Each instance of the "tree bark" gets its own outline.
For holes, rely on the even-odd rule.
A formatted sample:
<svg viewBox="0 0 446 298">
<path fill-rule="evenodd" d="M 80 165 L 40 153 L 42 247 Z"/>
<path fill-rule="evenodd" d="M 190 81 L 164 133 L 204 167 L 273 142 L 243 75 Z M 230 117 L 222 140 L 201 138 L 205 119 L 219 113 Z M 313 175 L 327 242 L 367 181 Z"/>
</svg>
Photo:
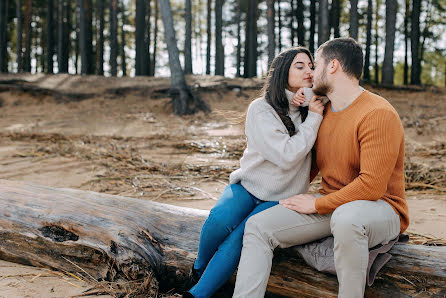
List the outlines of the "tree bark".
<svg viewBox="0 0 446 298">
<path fill-rule="evenodd" d="M 211 25 L 212 5 L 212 0 L 207 0 L 207 39 L 206 58 L 206 74 L 209 75 L 210 73 L 210 69 L 211 59 L 210 54 L 211 56 L 211 40 L 212 36 L 211 29 Z"/>
<path fill-rule="evenodd" d="M 294 26 L 295 14 L 296 9 L 295 8 L 294 3 L 295 5 L 295 0 L 290 0 L 289 2 L 291 7 L 290 11 L 289 22 L 290 36 L 291 46 L 294 46 L 295 44 L 295 36 L 296 30 Z"/>
<path fill-rule="evenodd" d="M 275 15 L 274 0 L 267 0 L 267 25 L 268 47 L 268 70 L 275 56 L 275 47 L 276 49 L 275 40 Z"/>
<path fill-rule="evenodd" d="M 334 37 L 336 38 L 340 37 L 340 28 L 339 30 L 340 23 L 341 5 L 341 1 L 339 0 L 334 0 L 336 1 L 332 1 L 330 13 L 330 29 L 332 26 Z"/>
<path fill-rule="evenodd" d="M 370 80 L 370 58 L 371 46 L 372 32 L 372 28 L 373 16 L 372 18 L 373 10 L 373 2 L 372 0 L 368 0 L 367 17 L 366 39 L 366 49 L 365 53 L 364 72 L 364 81 L 369 82 Z"/>
<path fill-rule="evenodd" d="M 146 30 L 146 20 L 145 16 L 146 12 L 146 5 L 145 0 L 136 0 L 136 22 L 135 43 L 136 51 L 135 75 L 139 76 L 140 75 L 145 75 L 145 67 L 147 63 L 146 60 L 146 40 L 145 36 Z"/>
<path fill-rule="evenodd" d="M 356 40 L 358 40 L 358 28 L 359 24 L 358 13 L 358 0 L 350 0 L 351 7 L 350 8 L 350 20 L 349 35 Z"/>
<path fill-rule="evenodd" d="M 97 63 L 97 74 L 102 76 L 104 73 L 103 65 L 104 63 L 104 10 L 104 0 L 98 0 L 97 3 L 98 7 L 99 29 L 99 35 L 97 47 L 97 58 L 98 56 Z"/>
<path fill-rule="evenodd" d="M 412 0 L 411 28 L 411 54 L 412 58 L 411 71 L 411 84 L 416 85 L 421 85 L 421 66 L 419 54 L 420 29 L 420 20 L 421 0 Z"/>
<path fill-rule="evenodd" d="M 67 24 L 67 4 L 66 0 L 59 0 L 58 3 L 58 31 L 57 29 L 58 35 L 57 57 L 58 63 L 58 73 L 68 73 L 68 38 L 67 33 L 68 35 Z"/>
<path fill-rule="evenodd" d="M 0 72 L 7 72 L 8 61 L 7 48 L 8 36 L 7 38 L 8 32 L 7 28 L 8 22 L 8 1 L 0 1 Z"/>
<path fill-rule="evenodd" d="M 397 0 L 386 0 L 386 41 L 384 59 L 382 70 L 382 83 L 388 85 L 393 85 L 394 79 L 394 71 L 393 62 L 394 48 L 396 25 L 396 17 L 398 6 Z"/>
<path fill-rule="evenodd" d="M 25 53 L 24 57 L 23 70 L 26 72 L 31 72 L 31 28 L 32 6 L 32 0 L 26 0 L 25 11 L 25 23 L 24 21 L 25 29 Z"/>
<path fill-rule="evenodd" d="M 405 0 L 405 8 L 404 29 L 404 33 L 405 51 L 404 64 L 403 79 L 404 85 L 408 85 L 408 67 L 409 69 L 408 62 L 408 47 L 409 34 L 408 27 L 410 16 L 410 0 Z"/>
<path fill-rule="evenodd" d="M 258 45 L 257 40 L 257 21 L 258 13 L 257 15 L 258 7 L 258 0 L 247 0 L 247 10 L 246 14 L 247 16 L 246 27 L 245 42 L 244 65 L 244 77 L 248 78 L 257 77 L 257 55 L 258 57 L 257 48 Z"/>
<path fill-rule="evenodd" d="M 125 37 L 125 31 L 124 27 L 126 23 L 126 21 L 125 8 L 124 3 L 121 3 L 120 9 L 121 13 L 121 29 L 120 27 L 121 34 L 120 53 L 121 57 L 121 61 L 122 75 L 123 77 L 127 76 L 127 66 L 126 61 L 125 46 L 126 42 Z M 151 71 L 150 69 L 149 72 Z"/>
<path fill-rule="evenodd" d="M 237 39 L 236 60 L 236 77 L 241 77 L 241 12 L 242 8 L 241 3 L 242 0 L 237 0 L 237 10 L 236 14 L 237 34 Z M 281 46 L 279 42 L 279 47 Z"/>
<path fill-rule="evenodd" d="M 328 40 L 330 31 L 329 30 L 329 15 L 328 0 L 319 0 L 318 29 L 318 46 L 319 46 Z"/>
<path fill-rule="evenodd" d="M 215 75 L 225 76 L 225 50 L 223 46 L 223 0 L 215 0 Z"/>
<path fill-rule="evenodd" d="M 379 84 L 379 70 L 378 51 L 379 35 L 378 30 L 379 25 L 378 27 L 379 16 L 380 0 L 376 0 L 375 20 L 375 68 L 375 73 L 374 71 L 375 77 L 375 84 Z"/>
<path fill-rule="evenodd" d="M 192 66 L 192 43 L 191 45 L 192 37 L 192 9 L 191 0 L 185 0 L 185 21 L 186 25 L 185 30 L 185 34 L 184 57 L 184 70 L 185 74 L 191 74 L 193 73 Z M 221 27 L 220 28 L 220 44 L 221 42 Z M 221 21 L 221 10 L 220 12 L 220 23 Z M 216 10 L 216 20 L 217 18 L 217 8 Z M 218 38 L 216 38 L 216 43 L 218 42 Z M 220 25 L 221 26 L 221 22 Z"/>
<path fill-rule="evenodd" d="M 151 0 L 148 0 L 147 5 L 147 20 L 146 49 L 146 66 L 145 73 L 146 75 L 150 75 L 151 67 L 150 53 L 151 37 Z"/>
<path fill-rule="evenodd" d="M 316 52 L 315 51 L 315 42 L 314 42 L 316 23 L 316 1 L 310 1 L 310 26 L 309 45 L 309 51 L 312 53 Z"/>
<path fill-rule="evenodd" d="M 117 30 L 117 25 L 118 27 L 117 20 L 118 0 L 111 0 L 110 3 L 110 58 L 111 76 L 117 76 L 117 63 L 118 51 Z"/>
<path fill-rule="evenodd" d="M 173 109 L 175 115 L 184 115 L 194 113 L 197 109 L 205 111 L 209 111 L 209 107 L 194 94 L 186 83 L 185 77 L 179 59 L 179 52 L 176 39 L 171 9 L 170 0 L 164 0 L 159 2 L 160 6 L 161 14 L 164 26 L 165 39 L 168 51 L 169 64 L 171 75 L 171 86 L 170 90 L 173 101 Z"/>
<path fill-rule="evenodd" d="M 151 65 L 152 67 L 150 75 L 153 76 L 155 76 L 156 59 L 157 45 L 158 26 L 159 12 L 159 8 L 158 6 L 159 0 L 155 0 L 155 20 L 154 37 L 154 41 L 152 55 L 152 61 Z"/>
<path fill-rule="evenodd" d="M 303 0 L 297 0 L 296 12 L 297 22 L 297 31 L 298 45 L 303 46 L 305 46 L 305 35 L 306 29 L 304 25 L 304 18 L 305 4 L 304 6 Z"/>
<path fill-rule="evenodd" d="M 53 0 L 47 0 L 47 15 L 46 13 L 47 19 L 47 25 L 46 32 L 47 40 L 46 44 L 47 44 L 46 54 L 47 66 L 47 73 L 52 74 L 53 72 L 53 66 L 54 44 L 54 38 L 53 31 L 54 33 L 53 10 Z M 17 0 L 17 2 L 21 2 L 21 0 Z M 20 35 L 21 37 L 21 32 Z"/>
<path fill-rule="evenodd" d="M 16 59 L 17 67 L 17 72 L 21 72 L 23 70 L 22 61 L 22 23 L 23 19 L 22 14 L 22 4 L 21 0 L 16 0 L 16 7 L 17 27 L 17 33 L 16 31 L 17 37 L 17 46 L 16 50 L 17 60 Z M 48 5 L 52 5 L 52 1 L 48 1 Z"/>
<path fill-rule="evenodd" d="M 19 263 L 50 268 L 83 275 L 87 279 L 104 280 L 113 282 L 143 280 L 153 272 L 162 291 L 173 289 L 179 291 L 196 256 L 201 226 L 208 215 L 207 211 L 172 206 L 155 202 L 78 190 L 53 188 L 20 182 L 0 180 L 0 258 Z M 365 297 L 404 297 L 421 295 L 425 297 L 442 297 L 446 292 L 446 251 L 444 247 L 431 247 L 415 245 L 396 245 L 390 252 L 393 256 L 379 274 L 373 286 L 366 288 Z M 299 256 L 295 246 L 288 249 L 276 250 L 267 290 L 267 297 L 336 297 L 338 288 L 336 276 L 318 272 L 307 266 Z M 223 291 L 220 297 L 230 297 L 234 279 L 232 278 Z"/>
<path fill-rule="evenodd" d="M 80 13 L 80 45 L 81 67 L 81 74 L 93 74 L 94 72 L 93 52 L 92 45 L 92 10 L 92 0 L 78 0 L 79 9 Z"/>
<path fill-rule="evenodd" d="M 277 4 L 278 26 L 278 32 L 277 36 L 278 40 L 279 52 L 282 52 L 282 26 L 283 28 L 282 19 L 281 4 L 281 0 L 277 0 Z M 239 8 L 238 14 L 241 14 L 241 10 Z M 237 27 L 240 28 L 240 26 Z M 240 3 L 239 6 L 240 8 Z M 239 19 L 240 21 L 240 18 Z"/>
</svg>

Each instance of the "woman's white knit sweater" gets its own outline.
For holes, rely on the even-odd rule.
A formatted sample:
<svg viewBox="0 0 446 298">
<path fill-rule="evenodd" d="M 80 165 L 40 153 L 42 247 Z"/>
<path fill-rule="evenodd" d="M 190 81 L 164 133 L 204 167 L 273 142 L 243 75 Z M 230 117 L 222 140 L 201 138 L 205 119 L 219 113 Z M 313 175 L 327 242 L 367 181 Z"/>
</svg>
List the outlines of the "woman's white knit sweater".
<svg viewBox="0 0 446 298">
<path fill-rule="evenodd" d="M 308 192 L 311 162 L 311 150 L 317 137 L 317 133 L 323 117 L 319 114 L 309 111 L 306 119 L 302 124 L 299 109 L 290 104 L 289 116 L 295 125 L 297 133 L 290 137 L 285 126 L 272 106 L 268 104 L 264 98 L 258 98 L 250 104 L 246 119 L 245 132 L 247 140 L 247 146 L 240 161 L 240 168 L 230 174 L 230 184 L 241 182 L 246 190 L 261 200 L 268 201 L 277 201 L 288 198 L 294 195 Z M 286 90 L 286 96 L 290 102 L 295 94 L 290 91 Z"/>
</svg>

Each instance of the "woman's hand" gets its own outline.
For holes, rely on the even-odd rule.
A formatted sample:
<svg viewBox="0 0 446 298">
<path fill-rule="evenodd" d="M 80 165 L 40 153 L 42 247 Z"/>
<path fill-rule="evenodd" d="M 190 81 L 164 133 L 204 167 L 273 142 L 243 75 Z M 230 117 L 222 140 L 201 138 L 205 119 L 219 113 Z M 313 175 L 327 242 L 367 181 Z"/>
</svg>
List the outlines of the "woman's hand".
<svg viewBox="0 0 446 298">
<path fill-rule="evenodd" d="M 300 88 L 295 94 L 292 101 L 291 100 L 291 104 L 297 107 L 301 106 L 305 101 L 306 100 L 304 94 L 304 89 L 302 88 Z"/>
<path fill-rule="evenodd" d="M 324 107 L 324 103 L 323 105 L 322 99 L 321 99 L 317 96 L 313 96 L 309 104 L 309 111 L 323 115 Z"/>
</svg>

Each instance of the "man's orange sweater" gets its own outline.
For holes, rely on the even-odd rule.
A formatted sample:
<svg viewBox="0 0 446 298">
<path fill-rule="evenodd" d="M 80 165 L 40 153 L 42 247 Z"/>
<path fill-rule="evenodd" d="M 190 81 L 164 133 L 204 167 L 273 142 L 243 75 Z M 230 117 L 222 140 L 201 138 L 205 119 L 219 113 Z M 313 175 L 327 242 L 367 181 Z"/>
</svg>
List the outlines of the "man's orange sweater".
<svg viewBox="0 0 446 298">
<path fill-rule="evenodd" d="M 322 188 L 319 192 L 324 196 L 317 198 L 315 206 L 319 214 L 324 214 L 332 212 L 338 207 L 345 203 L 357 200 L 374 200 L 382 199 L 390 204 L 400 217 L 401 225 L 401 232 L 405 231 L 409 224 L 408 209 L 405 197 L 404 180 L 404 131 L 399 117 L 395 109 L 383 98 L 364 89 L 361 94 L 350 106 L 339 112 L 332 112 L 330 102 L 326 108 L 324 118 L 319 130 L 316 145 L 317 168 L 312 171 L 312 178 L 320 170 L 322 178 Z"/>
</svg>

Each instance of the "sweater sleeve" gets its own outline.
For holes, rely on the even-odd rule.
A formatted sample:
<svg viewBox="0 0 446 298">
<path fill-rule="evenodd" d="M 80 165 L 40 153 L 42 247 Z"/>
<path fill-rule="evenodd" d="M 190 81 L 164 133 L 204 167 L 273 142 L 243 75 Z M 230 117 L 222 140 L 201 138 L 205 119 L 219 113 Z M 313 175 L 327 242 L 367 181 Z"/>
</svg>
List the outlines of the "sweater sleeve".
<svg viewBox="0 0 446 298">
<path fill-rule="evenodd" d="M 282 121 L 269 111 L 263 111 L 255 113 L 248 113 L 246 123 L 246 134 L 249 144 L 267 160 L 275 164 L 279 167 L 286 170 L 292 168 L 302 160 L 306 156 L 313 146 L 316 139 L 318 130 L 322 120 L 322 115 L 310 111 L 305 121 L 296 128 L 297 132 L 294 136 L 290 137 Z"/>
<path fill-rule="evenodd" d="M 339 190 L 322 197 L 316 199 L 315 207 L 319 214 L 324 214 L 332 212 L 338 207 L 346 203 L 357 200 L 368 200 L 375 201 L 381 198 L 386 192 L 388 182 L 392 174 L 398 158 L 401 142 L 404 142 L 404 131 L 400 120 L 397 114 L 389 110 L 381 109 L 369 113 L 358 126 L 358 135 L 360 155 L 360 171 L 358 176 L 350 183 Z"/>
</svg>

